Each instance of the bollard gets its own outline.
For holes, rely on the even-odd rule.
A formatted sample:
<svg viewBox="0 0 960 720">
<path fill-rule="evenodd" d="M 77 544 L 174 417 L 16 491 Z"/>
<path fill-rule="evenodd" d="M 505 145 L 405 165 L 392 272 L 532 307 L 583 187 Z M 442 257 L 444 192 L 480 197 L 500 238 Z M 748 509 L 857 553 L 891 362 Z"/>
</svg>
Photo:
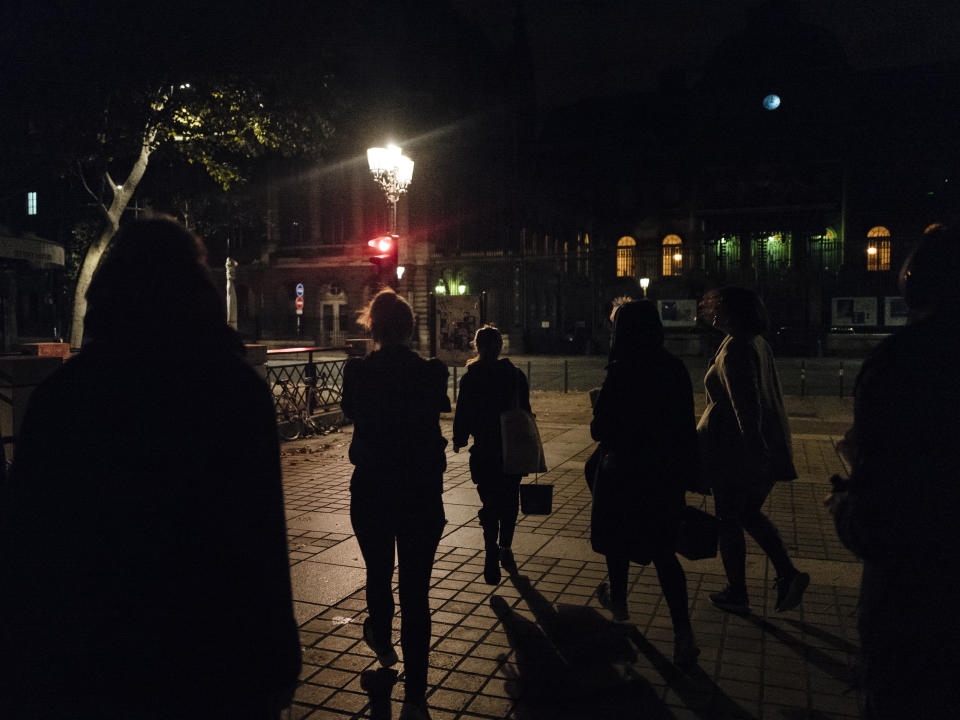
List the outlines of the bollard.
<svg viewBox="0 0 960 720">
<path fill-rule="evenodd" d="M 457 401 L 457 368 L 455 365 L 453 368 L 453 372 L 452 376 L 453 380 L 453 400 L 455 404 Z"/>
<path fill-rule="evenodd" d="M 807 393 L 807 360 L 800 360 L 800 397 L 806 397 Z"/>
<path fill-rule="evenodd" d="M 563 390 L 563 393 L 567 395 L 569 387 L 568 372 L 568 361 L 566 358 L 564 361 Z"/>
<path fill-rule="evenodd" d="M 839 380 L 839 397 L 842 399 L 844 396 L 844 370 L 843 363 L 841 360 L 838 374 Z"/>
<path fill-rule="evenodd" d="M 532 386 L 531 361 L 528 360 L 527 365 L 527 373 L 528 389 L 532 391 Z"/>
</svg>

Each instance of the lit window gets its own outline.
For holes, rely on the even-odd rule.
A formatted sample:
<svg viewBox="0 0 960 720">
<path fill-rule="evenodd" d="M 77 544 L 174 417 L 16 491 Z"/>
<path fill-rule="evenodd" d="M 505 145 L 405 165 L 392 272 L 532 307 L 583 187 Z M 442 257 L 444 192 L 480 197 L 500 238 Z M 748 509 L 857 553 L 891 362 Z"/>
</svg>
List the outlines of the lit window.
<svg viewBox="0 0 960 720">
<path fill-rule="evenodd" d="M 27 215 L 37 215 L 37 192 L 27 192 Z"/>
<path fill-rule="evenodd" d="M 941 228 L 944 226 L 940 223 L 933 223 L 926 227 L 924 231 L 924 234 L 929 233 L 936 229 Z"/>
<path fill-rule="evenodd" d="M 843 262 L 843 244 L 839 238 L 837 231 L 833 228 L 827 227 L 822 235 L 810 235 L 810 256 L 815 264 L 825 270 L 837 270 Z"/>
<path fill-rule="evenodd" d="M 739 235 L 733 234 L 727 234 L 722 236 L 716 242 L 715 248 L 717 269 L 721 271 L 726 271 L 739 267 L 741 259 L 741 243 Z"/>
<path fill-rule="evenodd" d="M 663 261 L 662 268 L 662 273 L 664 277 L 675 276 L 681 275 L 683 271 L 683 263 L 682 240 L 678 235 L 670 234 L 665 237 L 662 242 Z"/>
<path fill-rule="evenodd" d="M 868 231 L 866 253 L 868 271 L 885 271 L 890 270 L 891 248 L 890 232 L 886 227 L 880 226 L 875 226 Z"/>
<path fill-rule="evenodd" d="M 617 248 L 617 277 L 634 277 L 636 268 L 636 242 L 632 237 L 624 236 L 618 241 Z"/>
</svg>

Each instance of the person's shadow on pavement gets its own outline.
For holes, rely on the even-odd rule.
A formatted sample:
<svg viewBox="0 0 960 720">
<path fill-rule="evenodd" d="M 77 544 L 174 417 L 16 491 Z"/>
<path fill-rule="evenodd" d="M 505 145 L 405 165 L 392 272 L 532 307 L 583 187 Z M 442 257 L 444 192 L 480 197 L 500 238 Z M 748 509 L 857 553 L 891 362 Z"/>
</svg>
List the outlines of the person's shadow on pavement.
<svg viewBox="0 0 960 720">
<path fill-rule="evenodd" d="M 768 621 L 756 616 L 750 615 L 745 618 L 774 637 L 810 664 L 818 668 L 835 679 L 849 684 L 849 692 L 856 689 L 858 681 L 858 671 L 848 662 L 844 662 L 805 642 Z M 809 624 L 789 619 L 783 620 L 805 634 L 826 642 L 853 657 L 854 664 L 859 657 L 859 648 L 848 641 Z"/>
<path fill-rule="evenodd" d="M 369 709 L 369 716 L 371 720 L 391 720 L 392 716 L 391 703 L 392 690 L 398 679 L 398 671 L 382 667 L 375 670 L 366 670 L 361 673 L 361 687 L 367 694 L 370 702 Z"/>
<path fill-rule="evenodd" d="M 756 720 L 755 716 L 727 695 L 723 691 L 703 669 L 698 666 L 682 671 L 665 656 L 634 626 L 630 626 L 628 632 L 630 640 L 666 682 L 668 687 L 680 698 L 686 708 L 697 717 L 706 720 Z"/>
<path fill-rule="evenodd" d="M 627 637 L 623 627 L 604 618 L 595 609 L 581 606 L 561 605 L 556 608 L 532 587 L 528 578 L 511 573 L 511 579 L 535 617 L 534 622 L 511 608 L 504 598 L 494 594 L 489 603 L 503 625 L 515 655 L 515 664 L 503 664 L 503 673 L 507 677 L 506 690 L 515 703 L 513 716 L 519 720 L 607 720 L 611 718 L 649 718 L 653 720 L 675 718 L 658 697 L 658 692 L 631 667 L 638 655 Z"/>
</svg>

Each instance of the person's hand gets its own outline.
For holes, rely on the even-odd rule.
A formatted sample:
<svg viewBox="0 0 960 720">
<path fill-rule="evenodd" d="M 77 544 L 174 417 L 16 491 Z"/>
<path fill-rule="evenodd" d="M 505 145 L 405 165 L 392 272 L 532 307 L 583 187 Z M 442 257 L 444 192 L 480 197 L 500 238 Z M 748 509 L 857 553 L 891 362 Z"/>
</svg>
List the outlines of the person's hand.
<svg viewBox="0 0 960 720">
<path fill-rule="evenodd" d="M 827 508 L 831 515 L 835 516 L 840 506 L 847 496 L 849 492 L 843 491 L 838 492 L 832 492 L 824 497 L 823 505 Z"/>
</svg>

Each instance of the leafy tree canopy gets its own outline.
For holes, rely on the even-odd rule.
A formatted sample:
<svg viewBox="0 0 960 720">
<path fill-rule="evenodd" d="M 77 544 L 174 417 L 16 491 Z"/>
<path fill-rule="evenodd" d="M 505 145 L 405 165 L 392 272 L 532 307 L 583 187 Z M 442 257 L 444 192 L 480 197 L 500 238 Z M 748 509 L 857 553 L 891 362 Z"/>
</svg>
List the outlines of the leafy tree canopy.
<svg viewBox="0 0 960 720">
<path fill-rule="evenodd" d="M 319 154 L 332 132 L 333 107 L 326 91 L 328 80 L 317 48 L 295 48 L 283 41 L 297 17 L 268 4 L 73 2 L 66 0 L 42 0 L 3 9 L 0 37 L 0 69 L 10 129 L 0 137 L 0 193 L 49 173 L 73 176 L 101 210 L 104 227 L 98 239 L 91 241 L 77 274 L 72 342 L 80 344 L 86 288 L 147 168 L 160 157 L 200 168 L 225 191 L 244 179 L 244 164 L 267 153 Z"/>
</svg>

